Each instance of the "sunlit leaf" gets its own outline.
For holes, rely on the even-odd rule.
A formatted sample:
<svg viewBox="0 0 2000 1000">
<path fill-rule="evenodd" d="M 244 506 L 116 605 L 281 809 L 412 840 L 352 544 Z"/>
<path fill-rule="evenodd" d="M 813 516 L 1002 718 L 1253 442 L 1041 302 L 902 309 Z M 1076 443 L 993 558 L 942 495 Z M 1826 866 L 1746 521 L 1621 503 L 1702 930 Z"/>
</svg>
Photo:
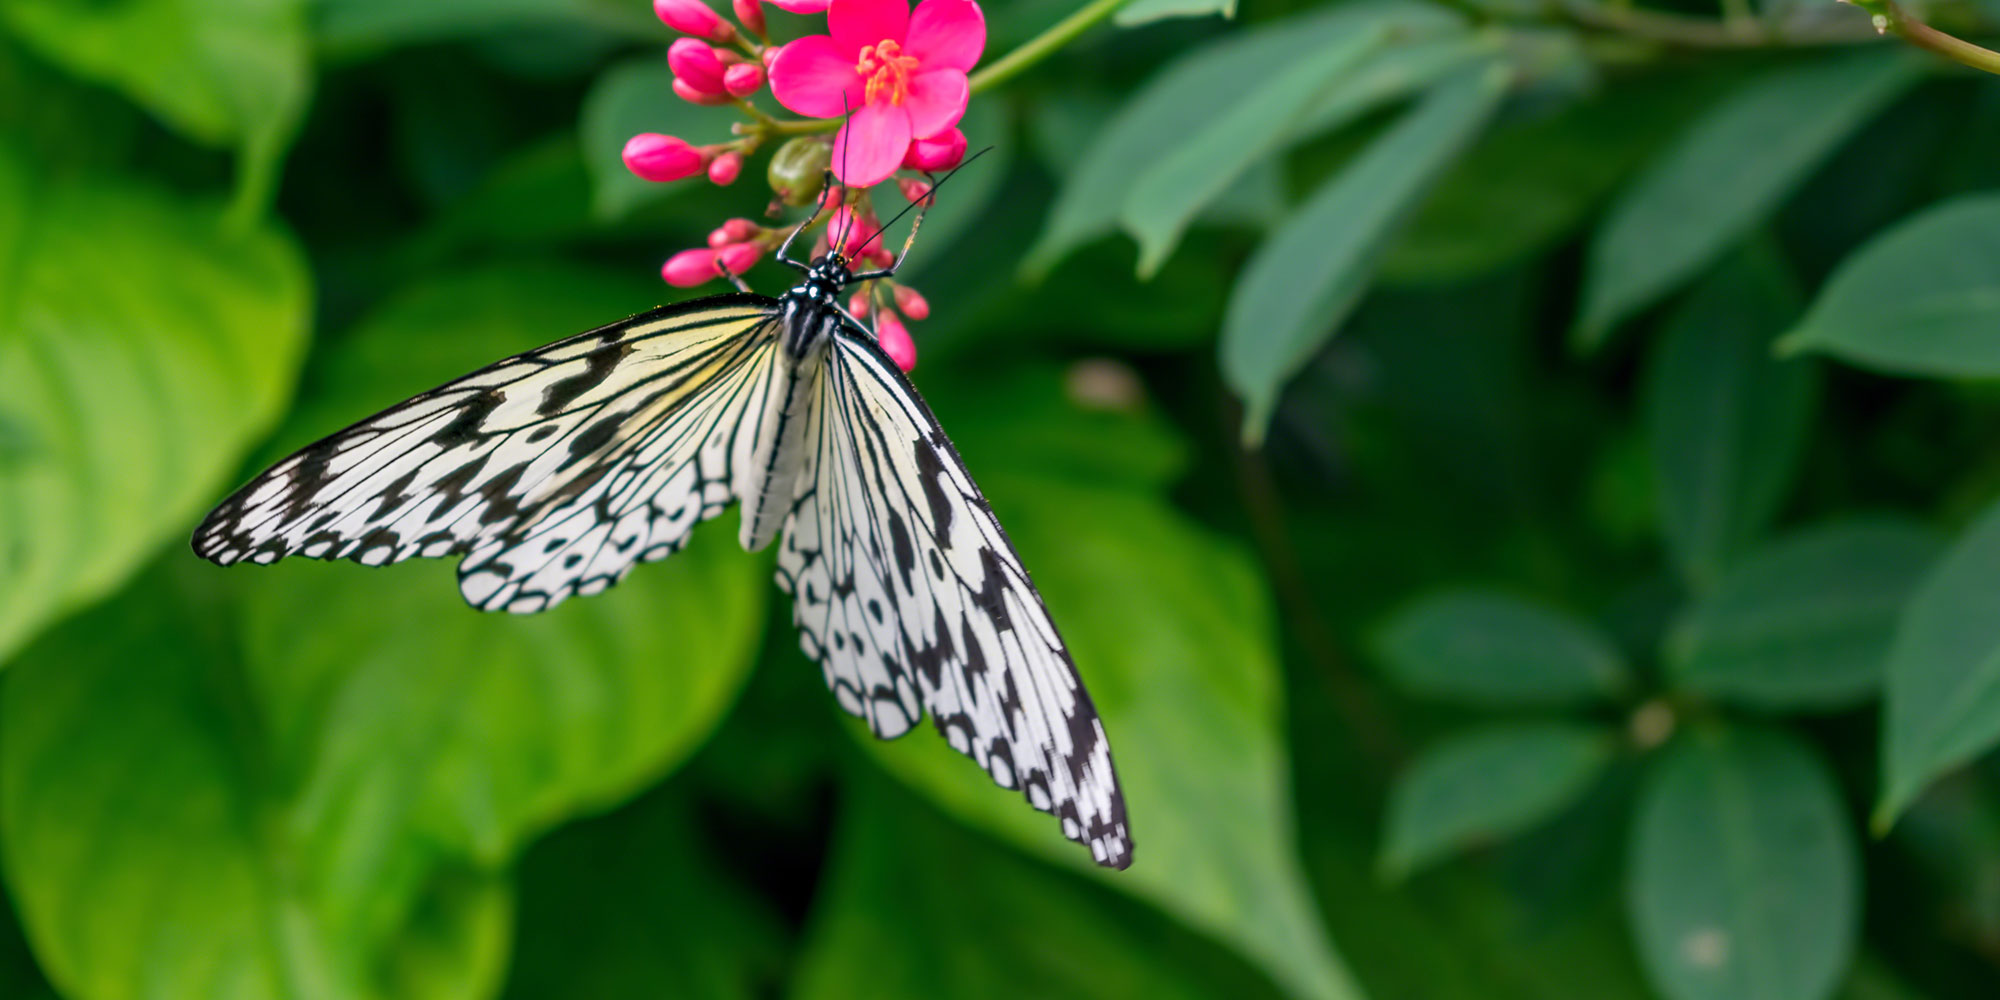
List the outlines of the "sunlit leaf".
<svg viewBox="0 0 2000 1000">
<path fill-rule="evenodd" d="M 1930 781 L 1991 748 L 2000 738 L 2000 586 L 1995 586 L 1996 567 L 2000 567 L 2000 505 L 1993 506 L 1965 532 L 1927 574 L 1906 607 L 1898 625 L 1887 668 L 1882 755 L 1883 786 L 1874 816 L 1878 829 L 1888 826 Z"/>
<path fill-rule="evenodd" d="M 1881 681 L 1897 619 L 1910 595 L 1942 547 L 1934 531 L 1909 522 L 1883 519 L 1851 519 L 1825 524 L 1752 550 L 1697 603 L 1672 636 L 1668 659 L 1679 682 L 1687 688 L 1748 705 L 1775 708 L 1836 706 L 1872 695 Z"/>
<path fill-rule="evenodd" d="M 1519 723 L 1493 726 L 1458 736 L 1426 749 L 1399 778 L 1391 794 L 1380 862 L 1383 872 L 1396 878 L 1433 863 L 1454 851 L 1515 834 L 1546 820 L 1579 796 L 1610 760 L 1616 738 L 1599 728 L 1569 723 Z"/>
<path fill-rule="evenodd" d="M 1729 728 L 1695 730 L 1659 760 L 1641 795 L 1632 839 L 1629 907 L 1641 956 L 1657 989 L 1670 1000 L 1822 1000 L 1833 992 L 1851 958 L 1858 928 L 1860 880 L 1857 852 L 1835 781 L 1816 753 L 1784 734 L 1761 730 Z"/>
<path fill-rule="evenodd" d="M 1822 352 L 1862 367 L 1893 374 L 1988 378 L 2000 375 L 2000 295 L 2000 195 L 1965 195 L 1940 203 L 1888 229 L 1847 258 L 1823 287 L 1803 321 L 1782 342 L 1785 350 Z"/>
<path fill-rule="evenodd" d="M 241 156 L 238 204 L 243 213 L 262 210 L 280 162 L 307 105 L 312 85 L 303 0 L 123 0 L 111 4 L 92 0 L 4 0 L 0 14 L 18 36 L 75 74 L 116 87 L 189 137 L 205 144 L 234 147 Z"/>
<path fill-rule="evenodd" d="M 1484 126 L 1508 88 L 1509 73 L 1496 65 L 1468 70 L 1441 85 L 1321 187 L 1278 232 L 1257 249 L 1245 267 L 1230 300 L 1219 345 L 1224 379 L 1245 400 L 1244 438 L 1260 441 L 1285 383 L 1335 333 L 1366 290 L 1384 249 L 1427 188 Z"/>
<path fill-rule="evenodd" d="M 1769 258 L 1747 256 L 1732 260 L 1699 286 L 1662 331 L 1645 369 L 1645 403 L 1664 534 L 1685 577 L 1698 586 L 1708 585 L 1767 527 L 1791 487 L 1805 445 L 1818 395 L 1819 373 L 1810 363 L 1773 357 L 1771 343 L 1796 308 L 1796 295 Z"/>
<path fill-rule="evenodd" d="M 1401 612 L 1384 628 L 1375 646 L 1383 666 L 1398 685 L 1414 694 L 1490 706 L 1575 704 L 1617 695 L 1631 684 L 1630 670 L 1609 638 L 1587 623 L 1552 608 L 1503 593 L 1473 590 L 1451 590 L 1427 596 Z"/>
<path fill-rule="evenodd" d="M 1151 910 L 1076 876 L 1037 864 L 990 840 L 953 826 L 905 793 L 876 779 L 851 782 L 791 996 L 800 999 L 867 996 L 884 1000 L 1056 998 L 1151 997 L 1190 1000 L 1206 997 L 1273 997 L 1278 995 L 1247 966 Z"/>
<path fill-rule="evenodd" d="M 1692 126 L 1623 193 L 1591 242 L 1576 338 L 1586 348 L 1600 343 L 1617 323 L 1691 277 L 1772 212 L 1831 152 L 1922 76 L 1923 63 L 1906 52 L 1891 49 L 1838 54 L 1780 69 L 1730 94 Z"/>
<path fill-rule="evenodd" d="M 1177 137 L 1180 144 L 1134 177 L 1123 201 L 1120 222 L 1140 243 L 1139 276 L 1150 278 L 1174 248 L 1199 210 L 1257 161 L 1267 156 L 1292 133 L 1304 114 L 1322 101 L 1322 96 L 1389 37 L 1389 27 L 1375 23 L 1289 63 L 1263 66 L 1265 77 L 1218 116 Z"/>
<path fill-rule="evenodd" d="M 1113 19 L 1120 26 L 1132 27 L 1167 19 L 1214 16 L 1233 18 L 1236 12 L 1236 0 L 1134 0 L 1119 8 Z"/>
<path fill-rule="evenodd" d="M 289 237 L 271 229 L 226 230 L 215 208 L 109 179 L 45 178 L 5 148 L 0 148 L 0 305 L 0 422 L 8 427 L 0 471 L 0 663 L 46 623 L 113 590 L 159 545 L 180 539 L 280 411 L 305 346 L 310 294 L 304 264 Z"/>
</svg>

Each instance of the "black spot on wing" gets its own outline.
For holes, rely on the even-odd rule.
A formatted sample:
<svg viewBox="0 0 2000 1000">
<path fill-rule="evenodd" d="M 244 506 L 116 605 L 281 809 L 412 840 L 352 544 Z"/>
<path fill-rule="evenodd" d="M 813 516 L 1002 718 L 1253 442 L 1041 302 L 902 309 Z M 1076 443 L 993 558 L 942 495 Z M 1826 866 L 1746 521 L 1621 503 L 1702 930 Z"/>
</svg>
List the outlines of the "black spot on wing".
<svg viewBox="0 0 2000 1000">
<path fill-rule="evenodd" d="M 599 345 L 585 355 L 586 370 L 551 383 L 544 391 L 543 397 L 537 408 L 537 414 L 546 417 L 559 412 L 581 395 L 605 382 L 616 369 L 619 363 L 633 348 L 628 342 L 616 341 Z"/>
<path fill-rule="evenodd" d="M 919 439 L 915 444 L 920 483 L 931 515 L 933 535 L 941 548 L 949 549 L 951 538 L 950 528 L 954 513 L 951 501 L 944 488 L 945 466 L 935 445 L 929 439 Z"/>
<path fill-rule="evenodd" d="M 505 392 L 497 388 L 489 388 L 481 391 L 468 401 L 460 406 L 451 422 L 430 437 L 431 443 L 448 449 L 470 442 L 477 437 L 489 418 L 505 400 Z"/>
<path fill-rule="evenodd" d="M 888 512 L 889 530 L 895 563 L 902 576 L 905 591 L 914 593 L 912 573 L 916 566 L 916 559 L 914 547 L 910 534 L 902 516 L 892 508 Z"/>
<path fill-rule="evenodd" d="M 1006 571 L 995 551 L 989 547 L 981 547 L 980 554 L 982 577 L 980 589 L 970 595 L 974 605 L 984 612 L 998 631 L 1006 631 L 1012 628 L 1011 620 L 1006 604 Z"/>
</svg>

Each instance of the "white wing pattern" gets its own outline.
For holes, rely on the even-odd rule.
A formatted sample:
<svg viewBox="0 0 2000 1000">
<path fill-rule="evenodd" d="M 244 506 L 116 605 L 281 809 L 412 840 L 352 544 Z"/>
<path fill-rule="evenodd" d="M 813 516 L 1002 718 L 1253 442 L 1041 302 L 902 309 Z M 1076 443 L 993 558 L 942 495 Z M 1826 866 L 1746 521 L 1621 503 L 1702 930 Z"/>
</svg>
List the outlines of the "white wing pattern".
<svg viewBox="0 0 2000 1000">
<path fill-rule="evenodd" d="M 1103 727 L 1057 630 L 1004 532 L 945 435 L 905 377 L 862 330 L 843 328 L 830 348 L 816 406 L 805 429 L 806 464 L 778 560 L 778 586 L 792 595 L 804 652 L 818 661 L 841 708 L 864 719 L 877 736 L 892 739 L 916 725 L 926 709 L 951 746 L 974 759 L 1002 787 L 1019 788 L 1033 807 L 1057 815 L 1067 838 L 1087 844 L 1100 864 L 1122 869 L 1130 863 L 1131 841 Z"/>
<path fill-rule="evenodd" d="M 719 513 L 734 499 L 731 471 L 748 449 L 759 380 L 773 378 L 776 345 L 775 300 L 741 294 L 665 307 L 507 359 L 394 407 L 303 449 L 253 480 L 210 514 L 192 538 L 196 553 L 224 565 L 244 560 L 265 564 L 291 554 L 380 565 L 409 558 L 464 554 L 457 571 L 467 602 L 486 611 L 538 612 L 576 594 L 594 594 L 618 582 L 637 562 L 661 559 L 681 548 L 694 525 Z"/>
</svg>

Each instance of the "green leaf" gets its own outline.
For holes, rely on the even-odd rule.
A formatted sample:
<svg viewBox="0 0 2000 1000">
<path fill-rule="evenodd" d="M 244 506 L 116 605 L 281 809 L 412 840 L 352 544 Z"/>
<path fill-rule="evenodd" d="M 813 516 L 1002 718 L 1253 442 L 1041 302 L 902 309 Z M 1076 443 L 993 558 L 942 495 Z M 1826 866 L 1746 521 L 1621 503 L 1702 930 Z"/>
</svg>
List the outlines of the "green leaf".
<svg viewBox="0 0 2000 1000">
<path fill-rule="evenodd" d="M 312 79 L 302 0 L 123 0 L 111 4 L 89 0 L 3 0 L 0 14 L 20 38 L 79 76 L 117 88 L 188 137 L 207 145 L 236 147 L 241 158 L 235 216 L 240 224 L 264 207 L 284 153 L 309 101 Z"/>
<path fill-rule="evenodd" d="M 504 873 L 529 839 L 558 821 L 615 803 L 684 760 L 714 727 L 754 661 L 770 587 L 767 563 L 737 551 L 728 529 L 710 526 L 670 561 L 644 567 L 611 592 L 534 616 L 481 615 L 462 604 L 449 565 L 423 559 L 383 569 L 295 560 L 274 567 L 218 569 L 173 556 L 188 580 L 148 580 L 128 601 L 28 653 L 0 708 L 0 834 L 25 919 L 53 978 L 70 996 L 478 997 L 496 986 L 510 917 Z M 516 267 L 433 281 L 389 306 L 340 345 L 320 370 L 322 412 L 351 416 L 520 348 L 618 313 L 621 285 L 579 269 Z M 239 586 L 244 606 L 152 607 L 147 598 Z M 203 634 L 218 637 L 203 648 L 181 649 Z M 160 911 L 164 898 L 187 913 Z"/>
<path fill-rule="evenodd" d="M 1908 521 L 1855 518 L 1821 525 L 1751 551 L 1698 602 L 1670 637 L 1667 659 L 1680 686 L 1753 707 L 1781 709 L 1839 707 L 1873 695 L 1881 681 L 1898 615 L 1942 547 L 1934 531 Z"/>
<path fill-rule="evenodd" d="M 1114 23 L 1122 27 L 1132 27 L 1169 19 L 1203 17 L 1213 15 L 1232 20 L 1236 13 L 1236 0 L 1134 0 L 1120 7 L 1113 18 Z"/>
<path fill-rule="evenodd" d="M 1789 491 L 1799 466 L 1818 398 L 1819 374 L 1811 364 L 1774 358 L 1771 340 L 1793 313 L 1796 300 L 1787 280 L 1767 256 L 1737 257 L 1697 287 L 1661 333 L 1647 362 L 1644 383 L 1647 429 L 1651 442 L 1664 533 L 1683 576 L 1698 587 L 1710 586 L 1736 555 L 1762 535 Z"/>
<path fill-rule="evenodd" d="M 520 864 L 520 927 L 505 996 L 530 1000 L 627 1000 L 634 997 L 747 998 L 777 996 L 788 929 L 757 895 L 728 875 L 726 866 L 704 842 L 699 813 L 676 780 L 614 813 L 560 829 L 528 852 Z"/>
<path fill-rule="evenodd" d="M 1929 782 L 1991 748 L 2000 738 L 2000 587 L 1995 587 L 1995 567 L 2000 565 L 2000 504 L 1995 504 L 1952 545 L 1943 558 L 1927 573 L 1903 612 L 1891 650 L 1887 669 L 1883 750 L 1883 789 L 1875 813 L 1876 828 L 1885 830 Z"/>
<path fill-rule="evenodd" d="M 1491 706 L 1548 706 L 1583 703 L 1620 694 L 1632 684 L 1629 669 L 1608 638 L 1592 626 L 1562 612 L 1506 594 L 1475 590 L 1451 590 L 1427 596 L 1399 613 L 1380 634 L 1375 650 L 1395 683 L 1413 694 Z"/>
<path fill-rule="evenodd" d="M 1178 243 L 1197 212 L 1258 161 L 1267 157 L 1292 135 L 1302 116 L 1322 101 L 1322 96 L 1389 37 L 1388 26 L 1377 22 L 1290 62 L 1264 66 L 1265 80 L 1239 97 L 1224 113 L 1179 136 L 1180 144 L 1135 177 L 1123 202 L 1119 221 L 1141 244 L 1137 272 L 1142 279 L 1151 278 Z"/>
<path fill-rule="evenodd" d="M 798 998 L 867 997 L 877 1000 L 983 1000 L 1133 997 L 1192 1000 L 1209 997 L 1274 997 L 1276 991 L 1242 963 L 1151 910 L 1084 879 L 1037 863 L 941 820 L 935 812 L 879 779 L 849 780 L 827 869 L 789 996 Z"/>
<path fill-rule="evenodd" d="M 1284 20 L 1230 36 L 1169 63 L 1123 106 L 1068 174 L 1043 231 L 1021 267 L 1031 277 L 1044 277 L 1058 260 L 1079 246 L 1112 231 L 1134 178 L 1180 146 L 1180 138 L 1228 113 L 1246 92 L 1265 81 L 1269 65 L 1289 65 L 1355 34 L 1386 28 L 1413 39 L 1460 30 L 1459 17 L 1431 4 L 1381 0 L 1354 4 Z M 1314 118 L 1321 129 L 1337 119 Z M 1339 100 L 1338 89 L 1328 100 Z"/>
<path fill-rule="evenodd" d="M 1251 444 L 1261 440 L 1283 386 L 1337 330 L 1364 293 L 1385 248 L 1428 187 L 1485 125 L 1508 88 L 1511 73 L 1497 64 L 1463 72 L 1438 87 L 1316 192 L 1280 230 L 1258 248 L 1246 265 L 1229 301 L 1219 350 L 1225 381 L 1245 400 L 1244 436 Z"/>
<path fill-rule="evenodd" d="M 1575 800 L 1606 767 L 1616 746 L 1615 736 L 1595 727 L 1569 723 L 1518 723 L 1493 726 L 1451 738 L 1424 751 L 1397 780 L 1391 791 L 1379 869 L 1397 879 L 1462 849 L 1522 832 L 1542 823 Z"/>
<path fill-rule="evenodd" d="M 1618 200 L 1590 244 L 1576 339 L 1586 349 L 1602 342 L 1617 323 L 1693 276 L 1766 217 L 1838 147 L 1920 77 L 1925 64 L 1903 51 L 1850 52 L 1786 67 L 1736 90 L 1686 131 Z"/>
<path fill-rule="evenodd" d="M 1019 793 L 994 789 L 978 769 L 927 730 L 893 742 L 874 741 L 858 723 L 848 728 L 898 776 L 954 815 L 1041 855 L 1155 904 L 1186 923 L 1238 949 L 1297 997 L 1354 997 L 1356 993 L 1304 889 L 1292 839 L 1272 609 L 1246 552 L 1212 537 L 1168 506 L 1154 491 L 1131 483 L 1056 479 L 1043 470 L 1028 443 L 990 441 L 965 453 L 1058 622 L 1107 729 L 1132 817 L 1137 859 L 1127 872 L 1097 870 L 1085 849 L 1062 838 L 1055 820 L 1028 807 Z"/>
<path fill-rule="evenodd" d="M 428 0 L 419 4 L 399 0 L 311 0 L 315 44 L 324 49 L 345 51 L 409 45 L 479 36 L 507 29 L 555 29 L 588 27 L 641 41 L 663 42 L 666 37 L 659 24 L 643 6 L 607 0 Z"/>
<path fill-rule="evenodd" d="M 289 237 L 271 229 L 227 230 L 213 207 L 121 182 L 83 177 L 47 178 L 0 146 L 0 415 L 10 430 L 0 466 L 0 663 L 49 622 L 108 594 L 161 544 L 179 539 L 234 472 L 244 450 L 267 430 L 285 403 L 306 339 L 310 294 L 305 266 Z"/>
<path fill-rule="evenodd" d="M 1803 321 L 1781 342 L 1783 350 L 1823 352 L 1864 368 L 1894 374 L 1987 378 L 2000 375 L 2000 349 L 1992 333 L 2000 323 L 2000 194 L 1958 196 L 1916 214 L 1877 236 L 1845 259 L 1823 287 Z"/>
<path fill-rule="evenodd" d="M 1631 849 L 1629 906 L 1641 956 L 1655 987 L 1670 1000 L 1820 1000 L 1830 995 L 1849 964 L 1858 928 L 1860 879 L 1857 853 L 1834 779 L 1816 754 L 1787 735 L 1771 731 L 1729 728 L 1697 730 L 1671 748 L 1645 784 L 1638 807 Z"/>
<path fill-rule="evenodd" d="M 698 146 L 727 136 L 737 114 L 728 107 L 700 107 L 677 98 L 670 89 L 673 77 L 664 60 L 656 56 L 632 59 L 607 69 L 592 85 L 579 112 L 579 132 L 584 156 L 593 184 L 593 208 L 602 221 L 615 221 L 638 207 L 709 187 L 700 177 L 666 183 L 649 182 L 632 174 L 622 163 L 622 149 L 631 136 L 646 132 L 674 135 Z"/>
</svg>

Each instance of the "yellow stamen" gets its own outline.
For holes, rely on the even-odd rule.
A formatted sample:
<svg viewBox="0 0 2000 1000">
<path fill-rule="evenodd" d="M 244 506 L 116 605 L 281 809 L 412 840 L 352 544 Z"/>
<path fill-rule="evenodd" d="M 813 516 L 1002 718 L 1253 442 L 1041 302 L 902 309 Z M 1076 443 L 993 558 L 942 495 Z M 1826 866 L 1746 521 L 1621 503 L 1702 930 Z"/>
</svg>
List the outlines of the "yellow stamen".
<svg viewBox="0 0 2000 1000">
<path fill-rule="evenodd" d="M 907 95 L 910 79 L 919 64 L 919 59 L 902 54 L 900 43 L 893 40 L 885 40 L 862 48 L 855 70 L 865 81 L 865 102 L 871 104 L 880 100 L 892 105 L 900 105 Z"/>
</svg>

